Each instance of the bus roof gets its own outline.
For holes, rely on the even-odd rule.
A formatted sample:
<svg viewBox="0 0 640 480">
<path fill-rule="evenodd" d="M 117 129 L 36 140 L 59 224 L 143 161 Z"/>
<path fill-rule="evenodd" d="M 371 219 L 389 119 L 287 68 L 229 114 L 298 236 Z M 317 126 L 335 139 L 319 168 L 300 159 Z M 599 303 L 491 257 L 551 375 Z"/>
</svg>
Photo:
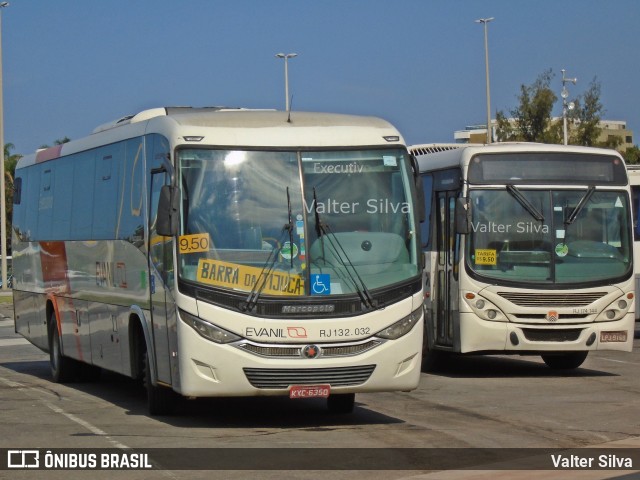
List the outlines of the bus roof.
<svg viewBox="0 0 640 480">
<path fill-rule="evenodd" d="M 77 140 L 45 149 L 24 157 L 18 163 L 19 168 L 146 134 L 157 133 L 166 136 L 174 147 L 178 144 L 202 146 L 249 147 L 309 147 L 313 148 L 388 145 L 405 145 L 402 136 L 389 122 L 376 117 L 312 112 L 236 109 L 221 107 L 196 108 L 188 107 L 164 107 L 146 110 L 135 115 L 130 115 L 97 127 L 91 135 Z"/>
<path fill-rule="evenodd" d="M 629 179 L 630 184 L 633 185 L 640 185 L 640 165 L 634 164 L 630 164 L 632 165 L 627 165 L 627 172 Z"/>
<path fill-rule="evenodd" d="M 559 152 L 593 154 L 610 155 L 618 156 L 622 160 L 621 156 L 617 151 L 608 149 L 578 146 L 521 142 L 503 142 L 505 143 L 482 144 L 431 144 L 413 145 L 408 147 L 410 153 L 416 156 L 421 171 L 443 169 L 455 166 L 461 166 L 464 162 L 468 162 L 472 156 L 478 154 L 518 152 Z"/>
</svg>

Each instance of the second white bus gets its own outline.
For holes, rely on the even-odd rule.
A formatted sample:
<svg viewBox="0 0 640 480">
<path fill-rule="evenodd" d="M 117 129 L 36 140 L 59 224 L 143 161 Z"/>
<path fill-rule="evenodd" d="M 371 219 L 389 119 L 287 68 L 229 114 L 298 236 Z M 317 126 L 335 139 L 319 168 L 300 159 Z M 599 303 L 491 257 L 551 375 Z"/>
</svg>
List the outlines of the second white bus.
<svg viewBox="0 0 640 480">
<path fill-rule="evenodd" d="M 635 284 L 636 298 L 640 293 L 640 208 L 640 165 L 627 165 L 627 170 L 631 189 L 633 212 L 634 220 L 633 218 L 634 253 L 635 277 Z M 636 309 L 636 321 L 640 320 L 640 309 Z"/>
<path fill-rule="evenodd" d="M 629 184 L 623 159 L 617 152 L 601 149 L 534 144 L 448 145 L 418 145 L 409 148 L 417 157 L 423 177 L 430 220 L 425 226 L 423 245 L 427 261 L 425 366 L 431 367 L 441 352 L 539 355 L 552 368 L 567 369 L 580 367 L 591 350 L 632 350 L 635 304 L 631 204 Z"/>
</svg>

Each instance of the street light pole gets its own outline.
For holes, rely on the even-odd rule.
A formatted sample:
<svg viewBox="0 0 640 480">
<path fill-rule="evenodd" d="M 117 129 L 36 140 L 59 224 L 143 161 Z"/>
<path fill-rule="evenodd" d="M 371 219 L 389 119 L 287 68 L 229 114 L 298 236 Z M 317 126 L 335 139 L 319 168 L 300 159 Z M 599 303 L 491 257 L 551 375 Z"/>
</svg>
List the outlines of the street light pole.
<svg viewBox="0 0 640 480">
<path fill-rule="evenodd" d="M 484 27 L 484 37 L 485 59 L 486 88 L 487 112 L 487 130 L 486 143 L 489 144 L 491 143 L 491 120 L 490 97 L 489 67 L 488 47 L 488 43 L 487 26 L 490 21 L 494 20 L 494 17 L 490 17 L 488 18 L 482 18 L 475 21 L 477 23 L 482 23 Z"/>
<path fill-rule="evenodd" d="M 8 289 L 7 280 L 7 251 L 6 212 L 5 181 L 4 135 L 3 114 L 3 98 L 2 94 L 3 90 L 2 76 L 2 50 L 1 39 L 2 35 L 1 20 L 1 12 L 2 8 L 9 6 L 9 2 L 0 2 L 0 225 L 0 251 L 1 259 L 0 263 L 2 284 L 1 290 L 5 291 Z"/>
<path fill-rule="evenodd" d="M 568 145 L 567 119 L 568 110 L 572 110 L 574 107 L 574 103 L 572 102 L 567 103 L 567 100 L 569 93 L 566 87 L 566 83 L 570 82 L 575 85 L 577 82 L 577 78 L 566 78 L 565 75 L 566 70 L 561 68 L 562 76 L 562 84 L 563 86 L 561 94 L 563 101 L 563 139 L 564 145 Z"/>
<path fill-rule="evenodd" d="M 296 53 L 282 54 L 284 53 L 279 53 L 274 56 L 280 58 L 284 58 L 285 86 L 285 99 L 286 111 L 288 112 L 290 108 L 289 92 L 288 71 L 288 59 L 296 57 L 297 55 Z"/>
</svg>

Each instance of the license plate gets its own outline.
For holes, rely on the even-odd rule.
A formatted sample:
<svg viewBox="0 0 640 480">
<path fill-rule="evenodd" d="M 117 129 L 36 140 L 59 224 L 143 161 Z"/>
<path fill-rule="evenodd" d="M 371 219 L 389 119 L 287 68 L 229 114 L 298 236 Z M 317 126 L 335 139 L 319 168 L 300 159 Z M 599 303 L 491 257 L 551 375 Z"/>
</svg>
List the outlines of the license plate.
<svg viewBox="0 0 640 480">
<path fill-rule="evenodd" d="M 601 331 L 600 342 L 627 342 L 627 331 Z"/>
<path fill-rule="evenodd" d="M 300 385 L 298 386 L 291 386 L 289 392 L 290 398 L 327 398 L 330 393 L 330 385 Z"/>
</svg>

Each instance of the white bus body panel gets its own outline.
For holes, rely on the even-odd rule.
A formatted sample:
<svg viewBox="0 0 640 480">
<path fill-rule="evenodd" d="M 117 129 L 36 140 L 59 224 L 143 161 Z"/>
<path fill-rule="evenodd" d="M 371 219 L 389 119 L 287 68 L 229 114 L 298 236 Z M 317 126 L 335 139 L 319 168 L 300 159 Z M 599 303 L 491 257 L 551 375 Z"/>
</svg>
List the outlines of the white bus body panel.
<svg viewBox="0 0 640 480">
<path fill-rule="evenodd" d="M 592 304 L 597 313 L 580 315 L 581 318 L 567 318 L 568 315 L 576 315 L 573 307 L 557 308 L 517 306 L 501 297 L 498 293 L 507 289 L 491 286 L 480 291 L 479 295 L 496 305 L 507 317 L 501 321 L 491 321 L 480 318 L 464 300 L 460 303 L 460 352 L 465 353 L 477 351 L 502 351 L 514 353 L 525 352 L 606 350 L 631 351 L 633 346 L 635 300 L 623 317 L 614 321 L 594 321 L 613 302 L 620 298 L 623 293 L 617 286 L 581 290 L 581 293 L 606 292 L 601 298 Z M 581 330 L 577 339 L 560 341 L 530 340 L 525 332 L 539 332 L 544 335 L 552 336 L 554 330 L 561 336 L 565 330 Z M 602 342 L 602 332 L 622 332 L 627 332 L 626 341 Z M 544 317 L 553 309 L 560 318 L 552 323 Z M 555 295 L 565 294 L 569 296 L 576 291 L 553 290 L 549 292 Z M 509 293 L 532 293 L 529 291 L 509 288 Z M 518 344 L 514 344 L 511 340 L 511 333 L 517 335 Z M 630 280 L 625 291 L 632 292 L 632 284 Z M 461 298 L 464 298 L 465 291 L 461 291 Z M 545 292 L 538 292 L 543 299 Z"/>
<path fill-rule="evenodd" d="M 184 396 L 286 395 L 288 388 L 257 388 L 250 383 L 244 372 L 244 368 L 263 369 L 337 369 L 376 365 L 373 373 L 363 384 L 331 388 L 332 393 L 370 392 L 379 391 L 408 391 L 417 388 L 419 380 L 423 334 L 423 324 L 422 320 L 406 335 L 398 339 L 386 342 L 357 356 L 308 359 L 289 359 L 267 358 L 250 353 L 230 344 L 213 346 L 209 340 L 203 338 L 192 328 L 179 319 L 178 326 L 181 390 Z M 272 321 L 257 318 L 244 320 L 243 324 L 245 332 L 249 329 L 260 329 L 286 333 L 287 326 L 303 326 L 308 336 L 303 345 L 310 344 L 337 346 L 339 339 L 321 337 L 321 331 L 356 330 L 375 332 L 376 328 L 382 330 L 388 323 L 385 318 L 399 318 L 409 314 L 415 303 L 412 299 L 405 299 L 397 304 L 367 315 L 350 318 L 308 320 Z M 200 318 L 215 318 L 217 324 L 238 325 L 238 320 L 231 318 L 234 313 L 199 302 Z M 274 344 L 274 338 L 259 337 L 251 339 L 261 345 Z M 278 337 L 277 345 L 297 345 L 292 340 Z M 342 339 L 351 342 L 367 337 L 367 335 L 354 336 Z"/>
</svg>

